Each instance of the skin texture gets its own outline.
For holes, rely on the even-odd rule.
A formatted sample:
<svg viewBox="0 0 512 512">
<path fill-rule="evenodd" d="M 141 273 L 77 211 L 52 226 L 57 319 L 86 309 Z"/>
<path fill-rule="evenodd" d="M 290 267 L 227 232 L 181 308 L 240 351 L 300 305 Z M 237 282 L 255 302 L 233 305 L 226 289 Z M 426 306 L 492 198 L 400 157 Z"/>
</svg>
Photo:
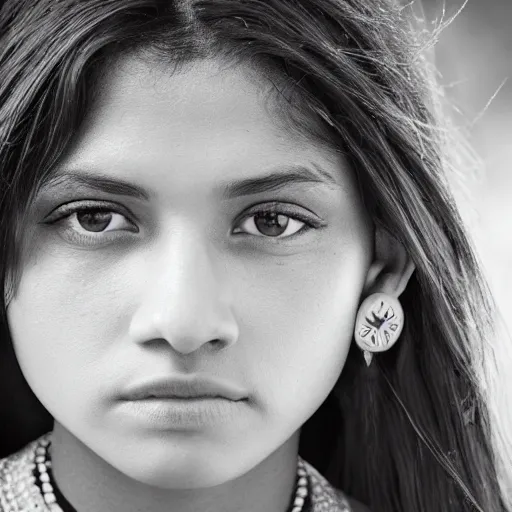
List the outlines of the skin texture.
<svg viewBox="0 0 512 512">
<path fill-rule="evenodd" d="M 142 187 L 150 197 L 145 200 L 63 183 L 44 188 L 32 206 L 20 285 L 7 313 L 16 353 L 28 384 L 56 420 L 52 454 L 56 479 L 65 495 L 79 510 L 286 511 L 293 488 L 300 427 L 326 399 L 340 375 L 353 335 L 358 303 L 370 292 L 381 291 L 399 296 L 414 269 L 402 248 L 375 229 L 363 210 L 352 173 L 340 155 L 285 130 L 268 100 L 272 85 L 243 66 L 229 67 L 215 61 L 197 62 L 173 74 L 164 65 L 148 64 L 130 55 L 110 66 L 93 109 L 56 172 L 103 175 Z M 120 406 L 119 395 L 129 385 L 153 378 L 191 373 L 221 378 L 244 390 L 249 399 L 224 421 L 181 430 L 165 430 L 129 414 Z M 228 182 L 286 172 L 293 164 L 325 171 L 333 182 L 289 184 L 279 190 L 223 199 L 220 188 Z M 88 232 L 73 214 L 49 225 L 62 204 L 113 206 L 108 232 Z M 273 237 L 259 231 L 251 207 L 266 211 L 276 201 L 289 226 Z M 306 232 L 294 213 L 303 214 L 317 224 Z"/>
</svg>

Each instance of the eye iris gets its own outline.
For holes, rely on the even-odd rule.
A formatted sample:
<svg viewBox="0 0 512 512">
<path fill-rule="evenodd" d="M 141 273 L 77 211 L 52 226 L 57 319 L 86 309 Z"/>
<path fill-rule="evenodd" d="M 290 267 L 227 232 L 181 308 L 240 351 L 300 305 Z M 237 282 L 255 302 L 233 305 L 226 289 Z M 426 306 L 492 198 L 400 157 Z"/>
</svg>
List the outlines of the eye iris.
<svg viewBox="0 0 512 512">
<path fill-rule="evenodd" d="M 96 232 L 101 232 L 108 226 L 111 221 L 112 217 L 112 213 L 99 211 L 94 213 L 88 212 L 76 212 L 77 219 L 80 225 L 85 229 L 89 231 Z"/>
<path fill-rule="evenodd" d="M 255 219 L 255 224 L 260 232 L 265 235 L 270 236 L 277 236 L 285 232 L 288 225 L 289 220 L 288 216 L 279 214 L 275 212 L 264 212 L 256 214 Z"/>
</svg>

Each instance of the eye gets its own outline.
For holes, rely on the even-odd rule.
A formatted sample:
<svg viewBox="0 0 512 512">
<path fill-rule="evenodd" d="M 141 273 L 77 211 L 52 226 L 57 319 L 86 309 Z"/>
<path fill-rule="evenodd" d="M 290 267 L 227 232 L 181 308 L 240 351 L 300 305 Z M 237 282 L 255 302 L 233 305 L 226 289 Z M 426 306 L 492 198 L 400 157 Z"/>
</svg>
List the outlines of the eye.
<svg viewBox="0 0 512 512">
<path fill-rule="evenodd" d="M 125 225 L 124 216 L 116 212 L 102 210 L 86 209 L 80 209 L 68 216 L 68 222 L 71 228 L 78 231 L 81 230 L 94 233 L 114 231 L 121 229 L 123 229 L 123 225 Z"/>
<path fill-rule="evenodd" d="M 277 239 L 290 238 L 296 235 L 304 233 L 312 228 L 317 228 L 321 226 L 320 221 L 310 216 L 296 210 L 290 211 L 290 207 L 274 205 L 263 208 L 261 206 L 258 210 L 245 216 L 242 223 L 232 232 L 235 234 L 246 232 L 245 233 L 256 236 Z"/>
<path fill-rule="evenodd" d="M 60 230 L 63 237 L 72 241 L 84 244 L 105 241 L 105 234 L 113 232 L 122 231 L 138 232 L 137 226 L 122 213 L 118 211 L 119 207 L 112 205 L 88 204 L 81 203 L 65 205 L 52 214 L 49 219 L 45 221 L 46 224 L 55 225 Z"/>
</svg>

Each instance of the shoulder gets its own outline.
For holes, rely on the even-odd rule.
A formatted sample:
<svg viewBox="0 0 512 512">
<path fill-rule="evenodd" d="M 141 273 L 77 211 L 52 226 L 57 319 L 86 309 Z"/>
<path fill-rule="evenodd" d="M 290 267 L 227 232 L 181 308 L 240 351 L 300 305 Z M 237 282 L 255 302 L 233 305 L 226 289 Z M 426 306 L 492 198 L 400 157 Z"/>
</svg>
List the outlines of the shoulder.
<svg viewBox="0 0 512 512">
<path fill-rule="evenodd" d="M 311 493 L 310 497 L 311 503 L 311 512 L 370 512 L 366 506 L 347 495 L 343 491 L 332 485 L 327 480 L 316 468 L 303 459 L 300 460 L 309 477 L 311 485 Z"/>
<path fill-rule="evenodd" d="M 351 512 L 371 512 L 369 508 L 360 502 L 348 496 L 346 498 L 348 502 L 350 509 Z"/>
<path fill-rule="evenodd" d="M 339 501 L 344 505 L 347 512 L 371 512 L 367 506 L 341 491 L 340 489 L 334 488 L 334 489 Z"/>
<path fill-rule="evenodd" d="M 11 489 L 16 478 L 21 473 L 29 466 L 30 461 L 31 443 L 28 444 L 20 450 L 1 459 L 0 460 L 0 498 L 3 494 L 7 494 Z"/>
<path fill-rule="evenodd" d="M 0 459 L 0 512 L 6 510 L 27 510 L 32 509 L 35 502 L 44 511 L 43 503 L 38 503 L 39 495 L 33 483 L 35 480 L 33 473 L 35 465 L 35 453 L 40 439 L 31 442 L 19 451 L 4 458 Z"/>
</svg>

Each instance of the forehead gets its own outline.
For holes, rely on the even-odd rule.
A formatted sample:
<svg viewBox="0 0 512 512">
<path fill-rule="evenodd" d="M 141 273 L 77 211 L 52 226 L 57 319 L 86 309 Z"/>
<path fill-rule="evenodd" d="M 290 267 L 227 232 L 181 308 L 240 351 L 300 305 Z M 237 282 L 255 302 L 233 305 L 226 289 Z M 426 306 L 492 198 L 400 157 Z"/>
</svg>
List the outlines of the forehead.
<svg viewBox="0 0 512 512">
<path fill-rule="evenodd" d="M 121 177 L 140 182 L 153 177 L 163 185 L 170 179 L 174 188 L 193 174 L 196 188 L 201 184 L 210 187 L 222 175 L 256 175 L 277 164 L 283 165 L 313 161 L 339 168 L 342 163 L 340 155 L 331 149 L 323 147 L 295 131 L 287 129 L 289 122 L 283 120 L 283 110 L 274 81 L 258 73 L 255 69 L 242 65 L 233 66 L 217 60 L 194 61 L 180 68 L 126 54 L 108 66 L 98 82 L 95 99 L 80 129 L 58 168 L 77 169 L 97 169 L 116 177 Z"/>
<path fill-rule="evenodd" d="M 196 144 L 205 139 L 220 138 L 225 143 L 229 141 L 230 134 L 235 139 L 245 133 L 253 138 L 270 138 L 273 145 L 307 144 L 317 147 L 302 128 L 307 120 L 294 108 L 295 117 L 301 118 L 300 126 L 289 122 L 289 104 L 290 86 L 269 67 L 263 71 L 245 63 L 233 65 L 219 59 L 197 60 L 180 66 L 142 57 L 135 54 L 119 55 L 105 66 L 95 85 L 95 99 L 81 128 L 76 139 L 90 139 L 107 136 L 127 139 L 137 132 L 143 132 L 148 136 L 170 138 L 179 143 L 179 134 L 186 136 L 194 132 Z M 311 117 L 308 124 L 312 125 L 318 122 Z"/>
<path fill-rule="evenodd" d="M 165 137 L 165 126 L 176 140 L 178 133 L 194 131 L 199 136 L 206 133 L 209 138 L 217 134 L 227 136 L 233 126 L 238 133 L 244 130 L 255 135 L 261 135 L 260 128 L 280 140 L 284 139 L 276 102 L 277 94 L 274 84 L 250 67 L 245 65 L 229 66 L 218 60 L 199 60 L 176 68 L 172 65 L 145 60 L 132 55 L 120 57 L 106 68 L 97 85 L 96 97 L 85 123 L 83 132 L 93 128 L 105 132 L 114 128 L 117 133 L 128 135 L 131 127 L 155 135 L 160 131 Z"/>
</svg>

